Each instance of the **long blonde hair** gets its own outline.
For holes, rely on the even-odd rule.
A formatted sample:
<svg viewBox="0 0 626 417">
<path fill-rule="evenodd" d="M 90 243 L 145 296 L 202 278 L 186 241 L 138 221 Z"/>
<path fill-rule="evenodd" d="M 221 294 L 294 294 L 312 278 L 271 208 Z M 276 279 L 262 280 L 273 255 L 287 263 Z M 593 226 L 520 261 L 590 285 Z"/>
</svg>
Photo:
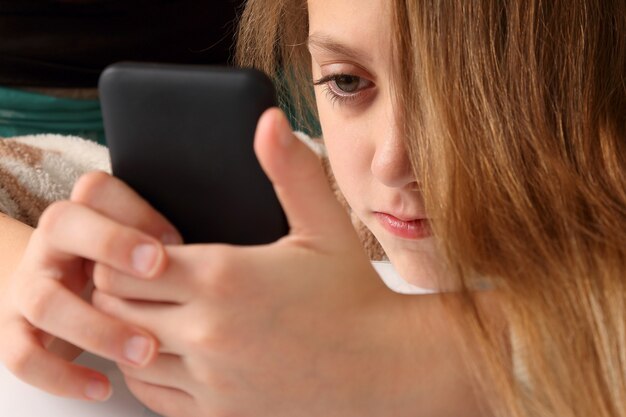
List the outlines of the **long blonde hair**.
<svg viewBox="0 0 626 417">
<path fill-rule="evenodd" d="M 395 71 L 393 80 L 399 120 L 417 177 L 423 186 L 428 212 L 437 213 L 434 229 L 464 290 L 464 313 L 459 319 L 466 323 L 468 342 L 482 352 L 480 381 L 490 388 L 494 408 L 506 416 L 626 416 L 626 2 L 622 0 L 473 0 L 395 0 L 393 10 Z M 307 123 L 315 117 L 310 78 L 310 60 L 306 48 L 308 22 L 305 0 L 250 0 L 242 17 L 237 51 L 240 65 L 257 67 L 276 77 L 284 101 L 299 120 Z M 484 314 L 474 290 L 478 281 L 494 286 L 514 342 L 513 353 L 519 369 L 510 366 L 510 352 Z"/>
</svg>

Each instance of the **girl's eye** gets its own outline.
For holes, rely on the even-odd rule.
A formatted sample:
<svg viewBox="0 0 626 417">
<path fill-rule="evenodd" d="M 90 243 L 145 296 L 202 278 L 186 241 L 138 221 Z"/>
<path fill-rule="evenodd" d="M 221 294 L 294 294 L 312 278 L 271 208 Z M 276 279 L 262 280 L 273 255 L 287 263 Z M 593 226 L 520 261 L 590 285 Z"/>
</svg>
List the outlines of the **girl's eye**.
<svg viewBox="0 0 626 417">
<path fill-rule="evenodd" d="M 358 77 L 350 75 L 340 75 L 335 78 L 334 82 L 337 87 L 342 91 L 348 93 L 354 93 L 358 88 L 362 80 Z"/>
<path fill-rule="evenodd" d="M 374 85 L 372 82 L 364 78 L 358 76 L 347 74 L 331 74 L 320 79 L 314 82 L 316 86 L 321 85 L 325 85 L 325 91 L 331 100 L 343 103 L 359 99 L 366 91 Z"/>
</svg>

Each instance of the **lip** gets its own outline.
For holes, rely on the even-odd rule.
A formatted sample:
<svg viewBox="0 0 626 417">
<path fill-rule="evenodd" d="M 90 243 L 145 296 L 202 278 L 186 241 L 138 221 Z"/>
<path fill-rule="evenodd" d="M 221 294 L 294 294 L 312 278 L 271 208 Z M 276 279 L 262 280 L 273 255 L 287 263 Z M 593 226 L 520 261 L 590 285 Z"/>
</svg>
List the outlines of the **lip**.
<svg viewBox="0 0 626 417">
<path fill-rule="evenodd" d="M 374 212 L 375 215 L 379 222 L 387 231 L 400 238 L 414 240 L 423 239 L 432 236 L 432 231 L 427 218 L 417 218 L 411 219 L 403 218 L 399 218 L 391 214 L 382 212 Z"/>
</svg>

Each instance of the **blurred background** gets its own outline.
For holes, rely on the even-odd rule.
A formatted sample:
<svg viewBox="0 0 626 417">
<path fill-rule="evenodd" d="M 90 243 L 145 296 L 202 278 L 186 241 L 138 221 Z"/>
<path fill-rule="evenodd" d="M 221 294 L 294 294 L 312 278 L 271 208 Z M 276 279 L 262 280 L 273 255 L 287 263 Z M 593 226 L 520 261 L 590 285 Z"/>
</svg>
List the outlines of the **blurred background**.
<svg viewBox="0 0 626 417">
<path fill-rule="evenodd" d="M 97 83 L 100 72 L 109 64 L 121 61 L 137 61 L 213 65 L 230 65 L 233 48 L 237 17 L 244 0 L 0 0 L 0 138 L 39 133 L 57 133 L 81 136 L 103 143 L 104 135 L 97 93 Z"/>
</svg>

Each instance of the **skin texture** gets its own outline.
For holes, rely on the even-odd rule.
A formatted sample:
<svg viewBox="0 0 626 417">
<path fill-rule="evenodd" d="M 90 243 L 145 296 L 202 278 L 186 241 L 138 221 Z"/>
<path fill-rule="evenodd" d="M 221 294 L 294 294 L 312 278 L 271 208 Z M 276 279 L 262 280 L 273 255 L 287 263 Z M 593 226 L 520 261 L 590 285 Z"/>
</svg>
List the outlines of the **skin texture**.
<svg viewBox="0 0 626 417">
<path fill-rule="evenodd" d="M 236 416 L 414 416 L 417 410 L 427 416 L 454 415 L 461 410 L 470 416 L 478 409 L 456 346 L 455 333 L 439 297 L 409 297 L 389 292 L 372 269 L 345 212 L 337 203 L 315 156 L 292 135 L 282 112 L 270 110 L 260 119 L 255 146 L 259 160 L 272 181 L 291 225 L 291 234 L 271 245 L 242 248 L 220 245 L 167 246 L 168 267 L 154 280 L 139 280 L 107 266 L 97 265 L 93 275 L 97 289 L 93 295 L 94 306 L 107 314 L 135 324 L 154 334 L 160 343 L 160 356 L 144 368 L 119 365 L 133 394 L 152 409 L 167 416 L 231 415 Z M 99 198 L 105 204 L 97 209 L 104 212 L 116 210 L 106 204 L 111 199 Z"/>
<path fill-rule="evenodd" d="M 353 211 L 378 239 L 389 258 L 404 279 L 423 288 L 437 288 L 444 274 L 432 237 L 413 239 L 398 237 L 384 228 L 375 213 L 384 212 L 403 219 L 427 218 L 418 184 L 413 175 L 402 138 L 398 133 L 391 89 L 391 35 L 388 22 L 391 18 L 388 2 L 377 0 L 310 0 L 309 4 L 310 35 L 309 48 L 312 58 L 313 80 L 319 80 L 338 73 L 358 77 L 358 85 L 350 95 L 341 90 L 342 85 L 332 81 L 317 86 L 315 91 L 318 111 L 333 173 L 342 192 Z M 346 99 L 337 98 L 334 94 L 344 95 Z M 339 25 L 337 16 L 341 16 Z"/>
<path fill-rule="evenodd" d="M 0 301 L 0 338 L 16 342 L 0 346 L 0 360 L 21 379 L 52 393 L 73 398 L 103 400 L 111 394 L 105 375 L 71 364 L 65 357 L 45 349 L 55 340 L 63 340 L 117 362 L 131 391 L 147 406 L 168 417 L 223 416 L 416 416 L 478 415 L 479 406 L 457 345 L 457 337 L 440 295 L 413 297 L 393 293 L 384 286 L 366 257 L 347 214 L 334 197 L 316 156 L 294 137 L 282 112 L 272 108 L 259 120 L 254 149 L 285 210 L 292 232 L 271 245 L 239 248 L 225 245 L 180 245 L 175 229 L 126 185 L 103 173 L 90 173 L 78 182 L 69 201 L 54 204 L 44 213 Z M 337 179 L 356 211 L 380 238 L 402 273 L 421 278 L 415 282 L 424 285 L 426 273 L 434 269 L 433 246 L 426 238 L 417 242 L 391 238 L 378 228 L 370 216 L 373 210 L 405 210 L 422 216 L 421 199 L 393 126 L 393 110 L 385 78 L 387 67 L 359 61 L 349 64 L 376 74 L 373 99 L 361 108 L 332 107 L 317 90 L 322 124 Z M 342 1 L 351 8 L 342 33 L 327 33 L 341 43 L 362 34 L 362 19 L 378 24 L 375 17 L 385 16 L 384 1 Z M 322 16 L 322 7 L 336 13 L 347 13 L 328 2 L 310 1 L 311 30 L 321 34 L 337 29 L 331 14 Z M 319 77 L 329 66 L 346 62 L 346 57 L 314 55 L 314 77 Z M 373 41 L 385 38 L 384 25 L 373 25 L 376 36 L 367 38 L 381 54 L 389 44 Z M 91 278 L 95 285 L 91 305 L 79 296 Z M 411 256 L 416 266 L 408 267 Z"/>
<path fill-rule="evenodd" d="M 33 229 L 5 215 L 0 213 L 0 233 L 4 237 L 0 242 L 0 252 L 2 256 L 0 264 L 0 290 L 4 291 L 5 286 L 9 276 L 13 273 L 22 254 L 27 245 L 29 239 Z"/>
<path fill-rule="evenodd" d="M 286 211 L 291 229 L 290 235 L 270 245 L 240 248 L 223 245 L 162 245 L 153 236 L 173 236 L 171 226 L 123 183 L 103 173 L 90 173 L 79 181 L 70 201 L 56 204 L 45 212 L 4 295 L 0 312 L 2 338 L 16 342 L 0 346 L 0 358 L 10 370 L 27 382 L 55 394 L 76 398 L 106 399 L 110 393 L 105 375 L 73 364 L 44 348 L 53 335 L 118 363 L 133 394 L 147 406 L 168 417 L 223 416 L 415 416 L 417 411 L 429 416 L 477 415 L 479 408 L 459 351 L 453 325 L 439 296 L 410 297 L 390 292 L 382 283 L 366 257 L 345 210 L 336 201 L 316 156 L 294 137 L 283 114 L 274 108 L 260 119 L 255 142 L 256 152 Z M 140 246 L 145 257 L 145 244 L 152 244 L 156 252 L 142 260 L 146 273 L 133 267 L 133 250 Z M 87 278 L 94 279 L 93 307 L 78 297 Z M 130 343 L 143 356 L 133 361 L 123 357 Z M 134 336 L 143 335 L 148 343 L 143 347 Z"/>
<path fill-rule="evenodd" d="M 0 359 L 14 374 L 30 384 L 57 395 L 84 399 L 101 400 L 110 396 L 109 382 L 104 375 L 67 362 L 77 353 L 61 340 L 113 360 L 133 366 L 146 365 L 156 356 L 157 341 L 146 331 L 107 316 L 96 310 L 81 297 L 92 275 L 93 261 L 99 261 L 143 278 L 153 276 L 166 265 L 162 244 L 150 235 L 161 236 L 175 234 L 175 229 L 144 202 L 134 205 L 131 212 L 136 216 L 125 216 L 125 227 L 118 227 L 114 215 L 104 218 L 103 214 L 87 208 L 83 203 L 82 189 L 97 188 L 103 191 L 113 188 L 120 191 L 108 196 L 115 199 L 121 213 L 128 207 L 123 203 L 137 196 L 126 187 L 115 186 L 120 182 L 101 173 L 80 179 L 71 202 L 61 202 L 51 205 L 43 214 L 17 266 L 9 277 L 5 289 L 0 296 L 0 330 L 3 339 L 12 342 L 0 345 Z M 134 249 L 147 243 L 154 246 L 158 259 L 151 270 L 145 272 L 137 271 L 131 263 Z"/>
</svg>

